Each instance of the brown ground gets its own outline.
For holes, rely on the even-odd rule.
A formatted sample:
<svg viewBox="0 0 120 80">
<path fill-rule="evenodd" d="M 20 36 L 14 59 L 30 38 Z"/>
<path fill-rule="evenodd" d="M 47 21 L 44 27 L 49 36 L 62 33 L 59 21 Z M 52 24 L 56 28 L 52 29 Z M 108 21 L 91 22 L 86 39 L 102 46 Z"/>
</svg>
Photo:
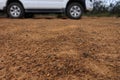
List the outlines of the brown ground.
<svg viewBox="0 0 120 80">
<path fill-rule="evenodd" d="M 108 18 L 104 17 L 100 18 L 90 18 L 84 17 L 83 19 L 79 20 L 62 19 L 58 18 L 47 18 L 23 19 L 15 20 L 17 19 L 12 19 L 0 18 L 0 80 L 120 80 L 120 18 Z"/>
</svg>

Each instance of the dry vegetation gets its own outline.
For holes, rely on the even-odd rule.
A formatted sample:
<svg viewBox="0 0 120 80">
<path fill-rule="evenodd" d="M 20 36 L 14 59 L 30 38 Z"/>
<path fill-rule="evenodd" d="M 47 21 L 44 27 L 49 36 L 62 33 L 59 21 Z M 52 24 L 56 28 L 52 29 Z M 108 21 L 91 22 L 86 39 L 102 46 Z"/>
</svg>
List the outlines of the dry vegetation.
<svg viewBox="0 0 120 80">
<path fill-rule="evenodd" d="M 0 21 L 0 80 L 119 80 L 120 78 L 120 19 L 118 18 L 108 18 L 104 17 L 100 18 L 88 18 L 84 17 L 83 19 L 79 20 L 77 20 L 49 18 L 21 19 L 11 19 L 1 18 Z"/>
</svg>

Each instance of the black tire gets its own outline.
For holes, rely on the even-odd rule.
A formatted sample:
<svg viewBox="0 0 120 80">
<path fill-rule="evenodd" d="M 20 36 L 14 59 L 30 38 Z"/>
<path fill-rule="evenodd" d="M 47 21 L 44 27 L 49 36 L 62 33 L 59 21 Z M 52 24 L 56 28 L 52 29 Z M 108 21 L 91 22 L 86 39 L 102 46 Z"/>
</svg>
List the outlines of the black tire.
<svg viewBox="0 0 120 80">
<path fill-rule="evenodd" d="M 71 19 L 80 19 L 82 16 L 83 15 L 83 7 L 78 3 L 77 2 L 71 3 L 67 7 L 67 9 L 66 9 L 66 14 L 69 18 L 71 18 Z M 78 10 L 76 9 L 76 14 L 75 11 L 73 11 L 73 15 L 72 15 L 72 10 L 75 10 L 73 9 L 75 6 L 77 6 Z M 75 15 L 77 15 L 77 16 L 74 16 L 74 13 L 75 13 Z M 77 14 L 78 14 L 78 15 Z"/>
<path fill-rule="evenodd" d="M 10 3 L 7 8 L 7 13 L 9 18 L 23 18 L 24 16 L 24 12 L 25 14 L 23 6 L 19 3 L 17 2 L 12 2 L 14 3 Z M 16 9 L 15 10 L 15 8 L 16 8 Z"/>
</svg>

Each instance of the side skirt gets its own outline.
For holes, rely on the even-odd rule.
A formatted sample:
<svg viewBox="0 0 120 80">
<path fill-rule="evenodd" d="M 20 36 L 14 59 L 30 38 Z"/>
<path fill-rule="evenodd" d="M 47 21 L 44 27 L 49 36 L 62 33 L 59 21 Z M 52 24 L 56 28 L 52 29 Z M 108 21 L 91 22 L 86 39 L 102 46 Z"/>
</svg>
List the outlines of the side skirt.
<svg viewBox="0 0 120 80">
<path fill-rule="evenodd" d="M 65 11 L 65 9 L 26 9 L 25 12 L 28 13 L 37 13 L 35 14 L 44 13 L 64 13 Z"/>
</svg>

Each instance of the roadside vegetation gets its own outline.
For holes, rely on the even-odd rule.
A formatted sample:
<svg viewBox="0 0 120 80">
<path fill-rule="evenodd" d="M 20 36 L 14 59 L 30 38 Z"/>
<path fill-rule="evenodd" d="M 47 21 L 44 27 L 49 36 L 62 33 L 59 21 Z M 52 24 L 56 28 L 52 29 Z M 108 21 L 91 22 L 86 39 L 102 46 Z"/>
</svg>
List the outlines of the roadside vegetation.
<svg viewBox="0 0 120 80">
<path fill-rule="evenodd" d="M 92 12 L 89 12 L 85 14 L 88 16 L 95 16 L 99 17 L 104 16 L 109 16 L 107 17 L 112 16 L 120 17 L 120 1 L 115 2 L 117 3 L 111 2 L 109 6 L 106 6 L 104 3 L 104 1 L 95 1 L 94 4 L 94 8 Z"/>
</svg>

